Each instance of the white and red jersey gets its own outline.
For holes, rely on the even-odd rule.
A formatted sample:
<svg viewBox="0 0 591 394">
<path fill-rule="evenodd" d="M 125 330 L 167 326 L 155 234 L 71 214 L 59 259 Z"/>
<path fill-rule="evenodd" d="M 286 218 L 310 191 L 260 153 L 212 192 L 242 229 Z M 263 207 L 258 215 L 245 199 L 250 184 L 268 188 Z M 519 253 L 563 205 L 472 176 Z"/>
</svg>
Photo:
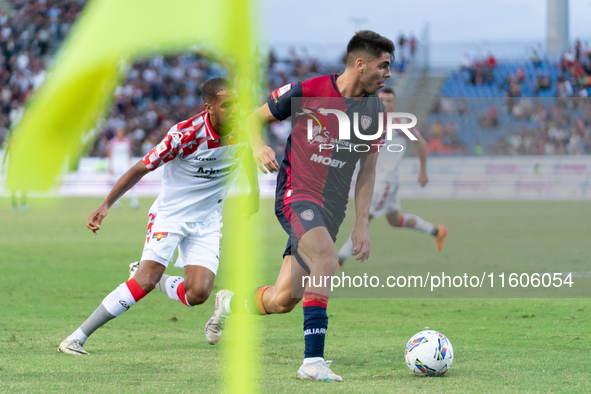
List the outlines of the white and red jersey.
<svg viewBox="0 0 591 394">
<path fill-rule="evenodd" d="M 126 138 L 120 139 L 116 136 L 109 140 L 107 147 L 107 151 L 109 156 L 111 168 L 115 173 L 119 172 L 122 173 L 128 170 L 131 166 L 131 142 Z"/>
<path fill-rule="evenodd" d="M 395 129 L 396 133 L 393 133 L 391 140 L 384 138 L 384 143 L 380 150 L 380 151 L 376 165 L 376 181 L 392 179 L 398 177 L 398 168 L 406 152 L 407 142 L 409 139 L 400 129 Z M 418 138 L 420 135 L 419 131 L 414 127 L 409 129 L 410 132 Z M 394 118 L 394 123 L 402 124 L 407 123 L 407 119 Z M 401 148 L 394 146 L 395 144 L 401 145 L 404 150 L 397 152 Z"/>
<path fill-rule="evenodd" d="M 160 218 L 176 222 L 200 222 L 214 215 L 221 215 L 222 207 L 232 180 L 236 174 L 242 158 L 247 149 L 247 143 L 238 141 L 238 133 L 234 131 L 221 139 L 212 128 L 207 113 L 203 112 L 170 128 L 164 139 L 142 159 L 148 169 L 152 171 L 163 165 L 162 190 L 149 212 L 155 211 Z"/>
</svg>

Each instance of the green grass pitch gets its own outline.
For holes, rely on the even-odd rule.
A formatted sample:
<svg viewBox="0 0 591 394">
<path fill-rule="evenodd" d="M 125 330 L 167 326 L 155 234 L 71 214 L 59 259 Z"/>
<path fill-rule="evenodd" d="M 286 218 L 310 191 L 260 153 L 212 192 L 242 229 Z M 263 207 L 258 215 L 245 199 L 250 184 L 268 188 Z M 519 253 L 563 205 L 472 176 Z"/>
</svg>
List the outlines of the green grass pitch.
<svg viewBox="0 0 591 394">
<path fill-rule="evenodd" d="M 219 392 L 224 390 L 224 349 L 239 321 L 231 321 L 221 343 L 214 348 L 206 343 L 202 330 L 213 309 L 213 296 L 202 306 L 187 308 L 156 291 L 130 310 L 95 333 L 84 346 L 92 355 L 78 358 L 56 352 L 57 345 L 87 317 L 110 291 L 127 279 L 128 264 L 139 259 L 146 229 L 147 210 L 152 200 L 143 199 L 140 211 L 132 211 L 125 199 L 122 211 L 111 211 L 97 237 L 84 227 L 88 215 L 99 205 L 100 199 L 75 198 L 67 199 L 30 199 L 30 212 L 11 212 L 8 199 L 0 199 L 0 392 Z M 258 352 L 252 358 L 260 373 L 255 378 L 261 392 L 367 392 L 400 393 L 447 392 L 457 393 L 512 392 L 591 392 L 591 343 L 590 324 L 591 306 L 586 298 L 532 298 L 528 299 L 462 298 L 334 298 L 330 300 L 326 358 L 333 360 L 333 370 L 345 378 L 344 384 L 300 381 L 294 377 L 303 357 L 302 311 L 300 306 L 290 314 L 248 318 L 261 319 Z M 373 265 L 393 259 L 400 264 L 417 261 L 464 266 L 482 263 L 482 267 L 494 267 L 496 260 L 524 261 L 525 267 L 533 261 L 549 270 L 559 264 L 583 268 L 591 261 L 589 216 L 591 209 L 588 203 L 568 202 L 428 201 L 403 201 L 403 210 L 452 228 L 445 249 L 438 255 L 434 250 L 434 241 L 424 234 L 389 228 L 383 219 L 371 224 Z M 443 378 L 421 378 L 411 375 L 402 358 L 407 339 L 427 326 L 446 334 L 454 346 L 455 356 L 452 368 Z M 279 269 L 286 236 L 272 215 L 272 201 L 264 200 L 261 209 L 265 225 L 259 230 L 264 236 L 263 283 L 253 283 L 253 287 L 273 283 Z M 223 251 L 232 245 L 222 244 L 222 264 L 214 292 L 224 285 Z M 352 223 L 349 216 L 336 245 L 341 244 Z M 396 246 L 393 254 L 381 245 Z M 169 267 L 169 274 L 182 272 Z"/>
</svg>

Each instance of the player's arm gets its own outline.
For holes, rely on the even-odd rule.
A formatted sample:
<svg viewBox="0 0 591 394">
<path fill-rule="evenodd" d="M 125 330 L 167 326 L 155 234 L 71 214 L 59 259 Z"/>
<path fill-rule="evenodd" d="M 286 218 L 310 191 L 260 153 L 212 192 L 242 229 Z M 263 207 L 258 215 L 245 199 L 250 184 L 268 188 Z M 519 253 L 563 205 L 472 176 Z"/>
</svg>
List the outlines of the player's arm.
<svg viewBox="0 0 591 394">
<path fill-rule="evenodd" d="M 415 133 L 417 140 L 417 149 L 420 162 L 420 174 L 418 180 L 419 184 L 423 187 L 427 184 L 429 180 L 426 172 L 427 154 L 428 150 L 426 141 L 419 133 Z"/>
<path fill-rule="evenodd" d="M 172 160 L 179 154 L 183 141 L 181 136 L 179 136 L 175 125 L 169 131 L 162 141 L 155 147 L 141 160 L 133 166 L 118 180 L 105 200 L 96 211 L 89 216 L 87 227 L 96 234 L 100 228 L 102 221 L 106 216 L 109 208 L 144 176 L 150 171 L 153 171 L 167 162 Z"/>
<path fill-rule="evenodd" d="M 251 142 L 255 163 L 263 173 L 273 172 L 277 171 L 279 167 L 274 150 L 265 143 L 262 136 L 264 127 L 278 120 L 271 112 L 267 103 L 266 103 L 257 110 L 251 115 L 249 128 L 251 137 Z"/>
<path fill-rule="evenodd" d="M 369 211 L 372 199 L 375 179 L 375 168 L 378 156 L 378 152 L 374 153 L 369 153 L 361 156 L 359 173 L 358 173 L 355 191 L 355 197 L 356 219 L 353 231 L 351 237 L 353 245 L 353 255 L 358 255 L 357 260 L 363 261 L 369 259 L 370 249 L 370 242 L 368 226 L 369 224 Z"/>
<path fill-rule="evenodd" d="M 90 215 L 88 220 L 87 227 L 96 234 L 102 224 L 102 220 L 106 217 L 108 209 L 121 197 L 130 189 L 142 179 L 149 171 L 144 162 L 141 160 L 128 170 L 116 183 L 107 197 L 99 207 L 99 208 Z"/>
<path fill-rule="evenodd" d="M 244 156 L 242 163 L 244 167 L 249 184 L 250 192 L 245 210 L 246 217 L 248 218 L 252 215 L 258 212 L 259 208 L 260 189 L 258 181 L 257 166 L 253 157 L 253 152 L 249 146 Z"/>
<path fill-rule="evenodd" d="M 267 103 L 254 112 L 250 119 L 249 127 L 251 138 L 251 142 L 255 160 L 259 168 L 265 173 L 278 171 L 279 167 L 273 149 L 266 145 L 262 137 L 263 133 L 263 128 L 276 121 L 283 121 L 291 116 L 292 106 L 292 98 L 301 98 L 303 95 L 302 83 L 296 84 L 288 84 L 272 92 L 268 99 Z"/>
</svg>

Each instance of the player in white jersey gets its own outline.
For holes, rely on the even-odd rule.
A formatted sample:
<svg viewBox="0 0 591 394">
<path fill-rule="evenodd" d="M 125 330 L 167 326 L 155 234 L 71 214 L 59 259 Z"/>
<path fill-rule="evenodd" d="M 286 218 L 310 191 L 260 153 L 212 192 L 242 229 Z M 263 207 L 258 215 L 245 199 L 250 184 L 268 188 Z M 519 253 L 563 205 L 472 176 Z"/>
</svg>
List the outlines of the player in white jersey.
<svg viewBox="0 0 591 394">
<path fill-rule="evenodd" d="M 439 251 L 443 248 L 448 231 L 447 227 L 433 224 L 414 214 L 402 214 L 399 193 L 400 184 L 399 173 L 399 166 L 402 160 L 408 138 L 404 136 L 399 134 L 390 141 L 385 140 L 379 154 L 376 166 L 376 175 L 369 219 L 377 218 L 385 215 L 389 224 L 394 227 L 408 228 L 424 232 L 433 235 L 436 240 L 436 250 Z M 416 129 L 413 128 L 409 130 L 417 137 L 418 151 L 420 162 L 420 173 L 418 181 L 423 188 L 428 182 L 428 177 L 426 173 L 427 143 Z M 385 87 L 377 94 L 388 112 L 394 112 L 396 104 L 394 90 Z M 345 260 L 350 257 L 353 252 L 353 245 L 350 236 L 338 252 L 339 266 L 343 265 Z M 400 148 L 389 150 L 387 146 L 396 144 L 404 147 L 400 154 L 395 152 Z"/>
<path fill-rule="evenodd" d="M 87 227 L 96 234 L 113 203 L 150 171 L 163 166 L 162 191 L 150 209 L 147 235 L 140 265 L 132 277 L 109 294 L 85 322 L 59 345 L 58 350 L 70 354 L 88 354 L 82 347 L 88 337 L 98 328 L 124 312 L 155 288 L 164 292 L 172 299 L 189 306 L 201 304 L 206 301 L 211 292 L 218 266 L 222 221 L 222 207 L 232 180 L 240 164 L 244 164 L 250 184 L 250 197 L 258 201 L 259 194 L 256 166 L 249 147 L 232 127 L 237 123 L 238 112 L 234 103 L 235 93 L 223 78 L 215 78 L 204 83 L 202 91 L 206 111 L 172 127 L 162 141 L 118 180 L 106 199 L 97 210 L 90 215 Z M 185 278 L 163 275 L 167 265 L 172 262 L 176 248 L 180 253 L 174 266 L 185 269 Z M 259 203 L 245 205 L 256 211 Z M 245 212 L 248 217 L 256 212 Z"/>
<path fill-rule="evenodd" d="M 113 183 L 116 183 L 119 178 L 132 167 L 132 154 L 131 143 L 126 136 L 126 130 L 122 127 L 117 127 L 115 136 L 108 142 L 107 149 L 107 155 L 109 162 L 109 171 L 112 177 Z M 139 209 L 139 204 L 137 194 L 133 187 L 126 194 L 131 201 L 131 207 L 134 209 Z M 121 204 L 119 198 L 112 206 L 116 209 L 121 209 Z"/>
</svg>

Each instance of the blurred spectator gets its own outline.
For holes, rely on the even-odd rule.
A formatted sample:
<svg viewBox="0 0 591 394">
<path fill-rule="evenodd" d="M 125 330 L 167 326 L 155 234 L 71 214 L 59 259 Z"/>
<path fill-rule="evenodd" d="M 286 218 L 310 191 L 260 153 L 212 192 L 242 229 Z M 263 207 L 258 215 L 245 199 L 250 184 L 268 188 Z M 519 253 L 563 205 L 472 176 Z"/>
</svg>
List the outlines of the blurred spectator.
<svg viewBox="0 0 591 394">
<path fill-rule="evenodd" d="M 488 109 L 486 114 L 479 115 L 479 126 L 482 128 L 494 128 L 498 127 L 499 123 L 498 116 L 498 111 L 494 105 L 490 105 Z"/>
<path fill-rule="evenodd" d="M 542 61 L 539 56 L 538 52 L 534 49 L 532 47 L 530 58 L 535 68 L 540 68 L 542 65 Z"/>
<path fill-rule="evenodd" d="M 495 80 L 494 70 L 497 64 L 496 58 L 491 53 L 488 57 L 482 60 L 475 59 L 472 64 L 468 66 L 469 60 L 469 55 L 465 54 L 461 62 L 462 70 L 467 70 L 470 75 L 470 80 L 471 84 L 476 85 L 493 84 Z"/>
<path fill-rule="evenodd" d="M 470 70 L 472 66 L 472 61 L 468 53 L 464 53 L 460 63 L 461 70 Z"/>
<path fill-rule="evenodd" d="M 573 89 L 571 84 L 570 81 L 566 80 L 563 74 L 558 77 L 557 86 L 557 93 L 558 97 L 563 97 L 561 98 L 573 96 L 572 95 L 573 93 Z"/>
<path fill-rule="evenodd" d="M 539 73 L 536 78 L 536 89 L 534 89 L 534 95 L 538 95 L 540 91 L 546 91 L 550 89 L 552 84 L 550 77 L 547 73 L 543 75 Z"/>
<path fill-rule="evenodd" d="M 412 32 L 409 38 L 409 44 L 410 54 L 411 58 L 414 58 L 417 47 L 417 41 L 414 35 L 413 36 Z"/>
<path fill-rule="evenodd" d="M 515 77 L 517 83 L 522 83 L 525 81 L 526 77 L 526 75 L 524 70 L 521 66 L 517 71 Z"/>
<path fill-rule="evenodd" d="M 496 68 L 497 63 L 496 59 L 492 53 L 489 53 L 489 54 L 486 60 L 486 65 L 492 69 Z"/>
</svg>

